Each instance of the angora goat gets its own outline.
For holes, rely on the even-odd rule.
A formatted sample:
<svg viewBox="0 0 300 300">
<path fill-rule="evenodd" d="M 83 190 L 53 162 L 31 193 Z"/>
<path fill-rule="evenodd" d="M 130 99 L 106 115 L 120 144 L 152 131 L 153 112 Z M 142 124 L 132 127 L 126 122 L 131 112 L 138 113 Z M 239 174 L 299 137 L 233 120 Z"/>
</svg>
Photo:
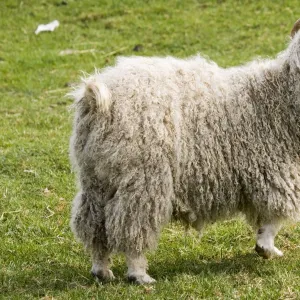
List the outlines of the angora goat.
<svg viewBox="0 0 300 300">
<path fill-rule="evenodd" d="M 125 253 L 128 266 L 128 279 L 142 284 L 155 282 L 147 273 L 146 250 L 154 249 L 163 226 L 173 218 L 179 219 L 200 230 L 204 224 L 232 217 L 241 212 L 257 232 L 256 251 L 265 258 L 283 253 L 274 246 L 274 238 L 284 220 L 298 220 L 300 210 L 300 42 L 300 19 L 292 29 L 292 37 L 287 49 L 272 60 L 256 60 L 244 66 L 223 69 L 199 56 L 184 60 L 175 58 L 139 57 L 119 58 L 116 66 L 108 68 L 87 78 L 72 92 L 76 112 L 71 143 L 71 159 L 78 173 L 80 190 L 73 202 L 71 225 L 74 232 L 92 256 L 92 273 L 100 279 L 114 279 L 110 266 L 110 254 L 117 252 Z"/>
</svg>

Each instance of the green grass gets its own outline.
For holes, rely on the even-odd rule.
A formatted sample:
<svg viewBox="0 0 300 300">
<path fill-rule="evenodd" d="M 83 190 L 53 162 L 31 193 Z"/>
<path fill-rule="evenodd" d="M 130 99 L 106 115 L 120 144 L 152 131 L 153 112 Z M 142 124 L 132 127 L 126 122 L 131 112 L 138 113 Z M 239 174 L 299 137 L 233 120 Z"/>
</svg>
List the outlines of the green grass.
<svg viewBox="0 0 300 300">
<path fill-rule="evenodd" d="M 68 86 L 79 79 L 81 69 L 91 73 L 96 65 L 100 68 L 114 63 L 116 55 L 170 55 L 185 57 L 199 52 L 225 67 L 243 63 L 257 56 L 273 56 L 285 48 L 292 25 L 300 16 L 299 0 L 281 1 L 191 1 L 132 1 L 85 1 L 67 0 L 67 5 L 63 5 L 61 0 L 35 0 L 17 1 L 1 0 L 0 7 L 0 226 L 0 299 L 203 299 L 300 299 L 300 252 L 299 248 L 300 226 L 286 226 L 277 237 L 277 245 L 286 253 L 282 259 L 263 260 L 254 253 L 254 235 L 241 219 L 209 226 L 200 242 L 193 231 L 186 232 L 179 224 L 172 224 L 164 230 L 157 252 L 149 254 L 150 267 L 149 272 L 159 281 L 152 288 L 130 285 L 123 279 L 126 269 L 122 255 L 114 259 L 114 270 L 117 280 L 113 283 L 102 285 L 95 282 L 89 274 L 90 262 L 81 245 L 75 241 L 69 227 L 70 205 L 76 190 L 68 159 L 68 142 L 71 130 L 72 118 L 68 108 L 71 103 L 64 95 L 68 92 Z M 62 23 L 53 33 L 34 34 L 37 25 L 57 19 Z M 78 50 L 83 52 L 61 56 L 60 52 L 67 49 Z M 139 52 L 132 50 L 139 44 Z"/>
</svg>

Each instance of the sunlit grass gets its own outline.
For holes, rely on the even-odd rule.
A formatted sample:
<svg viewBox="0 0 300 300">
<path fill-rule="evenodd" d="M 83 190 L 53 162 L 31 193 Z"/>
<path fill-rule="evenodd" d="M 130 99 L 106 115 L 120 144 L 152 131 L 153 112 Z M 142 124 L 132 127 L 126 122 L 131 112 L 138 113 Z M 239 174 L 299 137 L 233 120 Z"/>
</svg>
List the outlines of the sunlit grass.
<svg viewBox="0 0 300 300">
<path fill-rule="evenodd" d="M 35 0 L 21 1 L 2 0 L 0 4 L 0 117 L 0 298 L 7 299 L 94 299 L 300 299 L 299 245 L 300 227 L 291 225 L 284 227 L 277 239 L 277 245 L 286 253 L 282 259 L 263 260 L 254 253 L 254 236 L 250 228 L 240 219 L 209 226 L 200 241 L 193 230 L 187 232 L 178 224 L 172 224 L 165 229 L 156 252 L 149 254 L 149 273 L 159 281 L 153 288 L 129 285 L 124 278 L 126 270 L 123 256 L 117 256 L 114 261 L 114 272 L 117 277 L 116 282 L 104 285 L 96 283 L 89 274 L 90 262 L 81 245 L 75 241 L 69 227 L 70 204 L 76 190 L 68 159 L 68 145 L 72 121 L 71 114 L 68 110 L 70 100 L 64 97 L 72 83 L 78 80 L 81 70 L 92 72 L 95 66 L 99 68 L 113 64 L 117 55 L 171 55 L 183 57 L 200 53 L 214 60 L 223 67 L 243 63 L 257 56 L 273 56 L 284 49 L 288 39 L 288 34 L 294 22 L 300 15 L 299 1 L 158 1 L 83 1 L 67 0 L 39 1 Z M 60 27 L 51 33 L 46 32 L 36 36 L 34 32 L 38 24 L 50 22 L 56 18 L 61 22 Z"/>
</svg>

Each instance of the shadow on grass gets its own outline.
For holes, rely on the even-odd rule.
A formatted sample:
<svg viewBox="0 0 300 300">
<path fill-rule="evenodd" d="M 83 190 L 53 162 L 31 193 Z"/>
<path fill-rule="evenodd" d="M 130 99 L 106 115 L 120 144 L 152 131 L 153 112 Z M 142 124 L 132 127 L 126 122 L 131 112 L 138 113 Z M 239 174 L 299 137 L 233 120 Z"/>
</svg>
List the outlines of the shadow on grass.
<svg viewBox="0 0 300 300">
<path fill-rule="evenodd" d="M 247 272 L 256 276 L 269 275 L 273 274 L 273 268 L 270 268 L 270 264 L 268 264 L 268 260 L 264 260 L 255 253 L 247 253 L 249 254 L 238 255 L 228 258 L 216 259 L 209 257 L 209 258 L 201 256 L 197 257 L 193 257 L 181 256 L 174 260 L 167 258 L 166 260 L 158 262 L 154 264 L 150 262 L 150 267 L 149 272 L 155 279 L 171 278 L 182 274 L 197 275 L 204 277 L 209 276 L 226 274 L 227 275 L 235 275 Z"/>
<path fill-rule="evenodd" d="M 3 295 L 19 295 L 21 294 L 28 297 L 29 295 L 41 297 L 46 296 L 47 292 L 52 291 L 50 292 L 68 290 L 80 287 L 90 286 L 95 282 L 86 270 L 68 265 L 63 265 L 54 263 L 46 266 L 44 262 L 43 264 L 37 266 L 29 269 L 22 269 L 18 272 L 7 274 L 3 271 L 0 273 L 2 278 L 2 285 L 0 289 L 0 293 Z"/>
<path fill-rule="evenodd" d="M 47 291 L 53 293 L 75 289 L 90 289 L 93 285 L 97 289 L 97 284 L 88 269 L 90 265 L 86 264 L 86 268 L 76 267 L 70 263 L 62 266 L 61 262 L 54 263 L 46 266 L 44 262 L 31 269 L 24 269 L 19 272 L 9 275 L 2 272 L 2 280 L 3 284 L 0 290 L 2 295 L 20 295 L 29 296 L 27 295 L 42 297 L 47 295 Z M 209 257 L 192 255 L 194 257 L 182 256 L 161 257 L 158 259 L 150 258 L 150 265 L 149 274 L 159 281 L 167 278 L 172 279 L 173 277 L 185 274 L 196 275 L 203 277 L 226 274 L 231 275 L 247 272 L 259 276 L 272 273 L 273 268 L 266 267 L 262 269 L 262 265 L 268 266 L 263 259 L 259 257 L 253 252 L 248 254 L 235 256 L 231 258 L 215 259 Z M 106 283 L 109 285 L 122 285 L 127 284 L 124 274 L 126 269 L 124 262 L 118 263 L 112 268 L 117 279 L 111 283 Z"/>
</svg>

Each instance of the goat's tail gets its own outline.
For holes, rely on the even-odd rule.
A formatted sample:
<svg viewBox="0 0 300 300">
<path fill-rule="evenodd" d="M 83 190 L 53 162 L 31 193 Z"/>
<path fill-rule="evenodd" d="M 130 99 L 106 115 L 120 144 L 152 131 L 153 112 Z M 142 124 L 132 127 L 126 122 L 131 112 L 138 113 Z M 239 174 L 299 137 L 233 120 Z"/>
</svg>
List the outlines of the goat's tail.
<svg viewBox="0 0 300 300">
<path fill-rule="evenodd" d="M 111 94 L 106 84 L 102 82 L 97 75 L 86 78 L 83 78 L 81 83 L 79 87 L 75 88 L 69 95 L 75 100 L 75 105 L 82 105 L 91 107 L 95 107 L 101 111 L 104 112 L 109 110 L 111 103 Z"/>
</svg>

